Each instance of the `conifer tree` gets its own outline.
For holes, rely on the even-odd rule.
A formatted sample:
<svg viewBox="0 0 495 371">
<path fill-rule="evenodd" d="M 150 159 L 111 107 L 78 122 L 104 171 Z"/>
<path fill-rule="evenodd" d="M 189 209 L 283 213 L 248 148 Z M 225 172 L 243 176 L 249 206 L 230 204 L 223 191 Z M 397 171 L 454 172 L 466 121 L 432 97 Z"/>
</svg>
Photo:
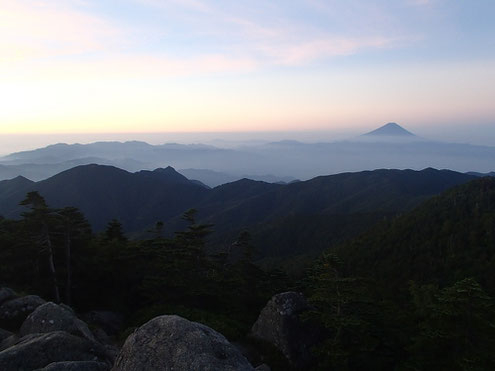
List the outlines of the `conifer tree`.
<svg viewBox="0 0 495 371">
<path fill-rule="evenodd" d="M 44 198 L 36 191 L 33 191 L 28 193 L 25 199 L 19 203 L 21 205 L 30 207 L 30 212 L 24 212 L 22 215 L 27 224 L 30 226 L 35 241 L 41 252 L 46 253 L 54 301 L 58 303 L 60 300 L 60 296 L 55 265 L 54 262 L 54 252 L 51 234 L 51 225 L 55 215 L 54 210 L 50 209 L 47 205 Z"/>
</svg>

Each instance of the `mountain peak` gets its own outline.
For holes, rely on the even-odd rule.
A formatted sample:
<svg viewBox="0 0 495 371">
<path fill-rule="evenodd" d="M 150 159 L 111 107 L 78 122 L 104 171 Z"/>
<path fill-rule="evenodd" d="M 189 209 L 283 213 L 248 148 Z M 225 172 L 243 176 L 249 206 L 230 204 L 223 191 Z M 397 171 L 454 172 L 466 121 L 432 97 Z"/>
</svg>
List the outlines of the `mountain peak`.
<svg viewBox="0 0 495 371">
<path fill-rule="evenodd" d="M 363 135 L 366 136 L 387 136 L 402 137 L 409 136 L 407 137 L 416 136 L 396 123 L 391 122 L 384 125 L 372 131 L 365 134 Z"/>
<path fill-rule="evenodd" d="M 167 166 L 166 168 L 158 168 L 152 171 L 153 174 L 158 175 L 162 177 L 168 177 L 169 179 L 184 180 L 188 180 L 187 178 L 178 172 L 171 166 Z M 143 171 L 140 172 L 143 173 Z"/>
<path fill-rule="evenodd" d="M 6 184 L 10 184 L 11 186 L 20 187 L 22 186 L 34 184 L 34 182 L 27 178 L 23 176 L 20 175 L 14 178 L 5 180 L 1 180 L 0 183 L 5 185 Z"/>
<path fill-rule="evenodd" d="M 142 170 L 134 174 L 150 177 L 154 177 L 163 181 L 174 183 L 190 183 L 190 180 L 183 175 L 178 172 L 171 166 L 167 166 L 166 168 L 158 168 L 152 171 L 146 170 Z"/>
</svg>

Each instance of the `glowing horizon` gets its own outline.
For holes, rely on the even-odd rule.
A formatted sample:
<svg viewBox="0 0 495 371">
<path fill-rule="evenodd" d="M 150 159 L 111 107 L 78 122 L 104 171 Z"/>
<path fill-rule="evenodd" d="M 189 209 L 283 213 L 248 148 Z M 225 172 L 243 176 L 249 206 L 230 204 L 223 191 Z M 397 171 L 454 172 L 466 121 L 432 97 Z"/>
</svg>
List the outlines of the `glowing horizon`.
<svg viewBox="0 0 495 371">
<path fill-rule="evenodd" d="M 495 108 L 492 101 L 495 93 L 495 28 L 488 16 L 495 8 L 491 2 L 482 0 L 475 5 L 451 4 L 442 0 L 402 0 L 391 6 L 384 0 L 371 4 L 363 0 L 339 1 L 309 1 L 239 2 L 196 0 L 123 0 L 117 9 L 110 1 L 56 0 L 50 1 L 23 0 L 15 2 L 0 1 L 0 134 L 139 132 L 226 132 L 336 130 L 378 126 L 389 121 L 396 121 L 411 129 L 435 123 L 439 126 L 494 122 Z"/>
</svg>

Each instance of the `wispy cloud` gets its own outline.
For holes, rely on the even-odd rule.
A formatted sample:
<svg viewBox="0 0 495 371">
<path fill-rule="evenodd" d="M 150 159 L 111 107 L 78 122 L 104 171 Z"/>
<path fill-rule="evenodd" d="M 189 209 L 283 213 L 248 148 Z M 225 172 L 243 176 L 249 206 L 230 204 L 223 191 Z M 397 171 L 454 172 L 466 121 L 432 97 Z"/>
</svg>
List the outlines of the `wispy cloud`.
<svg viewBox="0 0 495 371">
<path fill-rule="evenodd" d="M 350 55 L 364 49 L 386 48 L 392 46 L 395 40 L 391 39 L 377 37 L 373 38 L 366 37 L 360 38 L 329 37 L 325 39 L 311 40 L 291 45 L 274 45 L 260 46 L 265 54 L 269 56 L 274 63 L 284 65 L 299 65 L 316 60 L 330 57 Z"/>
<path fill-rule="evenodd" d="M 156 19 L 160 19 L 171 28 L 171 35 L 163 35 L 160 46 L 143 47 L 141 40 L 156 36 L 153 27 L 146 25 L 118 23 L 94 13 L 95 6 L 85 0 L 23 0 L 12 2 L 0 1 L 0 62 L 30 61 L 63 56 L 73 59 L 38 64 L 37 70 L 45 69 L 46 75 L 51 75 L 50 68 L 61 71 L 59 75 L 67 74 L 115 77 L 118 73 L 123 78 L 142 76 L 177 76 L 224 73 L 244 73 L 272 66 L 304 66 L 325 59 L 356 54 L 375 49 L 394 48 L 404 42 L 404 37 L 397 33 L 391 34 L 385 27 L 371 34 L 368 29 L 357 29 L 350 32 L 346 29 L 330 30 L 312 23 L 312 18 L 284 14 L 282 2 L 264 3 L 255 11 L 245 4 L 216 2 L 201 0 L 123 0 L 148 9 Z M 352 23 L 361 21 L 364 13 L 370 14 L 387 24 L 392 22 L 385 13 L 369 5 L 361 9 L 354 0 L 346 7 L 334 1 L 310 0 L 304 7 L 332 24 L 344 16 Z M 184 44 L 190 43 L 186 53 L 173 53 L 185 30 L 188 34 Z M 17 66 L 21 74 L 31 66 L 27 63 Z M 130 47 L 122 48 L 123 40 L 132 40 Z M 417 3 L 428 3 L 433 0 L 405 0 Z M 91 57 L 79 58 L 80 54 Z"/>
<path fill-rule="evenodd" d="M 495 5 L 483 0 L 475 7 L 459 0 L 454 7 L 446 0 L 354 0 L 118 0 L 0 0 L 0 125 L 0 133 L 6 126 L 17 130 L 22 124 L 26 130 L 53 124 L 52 130 L 73 126 L 87 130 L 90 121 L 96 130 L 111 122 L 116 131 L 125 121 L 130 129 L 138 123 L 148 123 L 157 129 L 165 122 L 178 125 L 188 122 L 196 128 L 207 122 L 213 126 L 222 121 L 225 129 L 235 121 L 251 128 L 255 125 L 265 128 L 270 121 L 279 125 L 348 120 L 362 122 L 373 117 L 406 114 L 414 110 L 425 117 L 442 110 L 445 119 L 458 116 L 464 112 L 482 112 L 485 117 L 493 117 L 493 60 L 492 51 L 494 25 L 489 17 Z M 450 60 L 490 60 L 487 69 L 476 63 L 457 65 L 446 72 L 445 61 Z"/>
<path fill-rule="evenodd" d="M 257 67 L 257 61 L 247 56 L 233 56 L 228 53 L 208 52 L 197 53 L 187 56 L 180 56 L 159 51 L 147 51 L 132 52 L 121 46 L 125 44 L 121 39 L 128 35 L 129 31 L 116 26 L 106 19 L 97 16 L 86 10 L 85 3 L 77 0 L 69 1 L 29 1 L 9 2 L 0 0 L 0 75 L 3 80 L 20 81 L 102 79 L 145 79 L 221 73 L 233 73 L 251 71 Z M 200 2 L 192 0 L 181 2 L 205 12 Z"/>
<path fill-rule="evenodd" d="M 259 18 L 260 11 L 251 14 L 248 7 L 237 5 L 224 8 L 215 3 L 202 0 L 126 0 L 152 9 L 153 13 L 160 12 L 168 19 L 180 18 L 180 27 L 187 29 L 192 40 L 199 36 L 203 41 L 193 41 L 186 54 L 174 53 L 174 47 L 166 44 L 171 40 L 165 36 L 160 47 L 143 48 L 139 41 L 155 35 L 152 28 L 147 25 L 130 25 L 126 28 L 125 22 L 114 22 L 109 18 L 96 14 L 94 4 L 81 0 L 22 0 L 14 2 L 0 0 L 0 64 L 22 63 L 15 67 L 21 76 L 32 68 L 34 61 L 50 59 L 48 63 L 41 63 L 34 69 L 49 75 L 52 68 L 60 71 L 59 75 L 79 72 L 85 75 L 114 76 L 119 72 L 124 79 L 130 76 L 148 76 L 152 73 L 161 76 L 250 72 L 257 69 L 279 65 L 301 66 L 321 59 L 355 54 L 368 49 L 387 48 L 395 46 L 395 38 L 379 35 L 350 35 L 326 32 L 315 27 L 307 21 L 299 21 L 283 15 L 280 8 L 272 4 L 269 12 Z M 181 29 L 171 36 L 181 38 Z M 134 40 L 130 48 L 124 40 Z M 67 60 L 52 60 L 59 57 L 70 58 Z"/>
<path fill-rule="evenodd" d="M 275 1 L 270 7 L 264 2 L 262 6 L 268 8 L 266 13 L 261 10 L 252 15 L 249 7 L 237 6 L 223 7 L 213 2 L 194 0 L 181 1 L 175 0 L 162 1 L 154 0 L 133 0 L 140 3 L 159 8 L 165 12 L 171 12 L 170 6 L 184 10 L 198 12 L 198 17 L 188 18 L 199 34 L 211 36 L 211 47 L 215 52 L 240 55 L 250 59 L 256 59 L 258 66 L 289 65 L 301 65 L 310 63 L 323 58 L 350 55 L 370 49 L 390 48 L 399 44 L 395 41 L 401 38 L 397 34 L 389 35 L 383 35 L 379 31 L 372 34 L 368 32 L 346 34 L 345 32 L 337 32 L 331 33 L 312 24 L 311 19 L 299 20 L 293 17 L 285 16 L 282 8 L 284 4 L 277 6 Z M 227 51 L 217 45 L 227 45 Z M 327 6 L 315 0 L 317 5 Z"/>
<path fill-rule="evenodd" d="M 0 61 L 7 62 L 27 59 L 79 54 L 105 50 L 111 42 L 115 41 L 120 34 L 118 29 L 113 27 L 106 21 L 92 14 L 77 10 L 75 6 L 71 6 L 79 3 L 73 2 L 21 0 L 22 1 L 0 1 Z"/>
</svg>

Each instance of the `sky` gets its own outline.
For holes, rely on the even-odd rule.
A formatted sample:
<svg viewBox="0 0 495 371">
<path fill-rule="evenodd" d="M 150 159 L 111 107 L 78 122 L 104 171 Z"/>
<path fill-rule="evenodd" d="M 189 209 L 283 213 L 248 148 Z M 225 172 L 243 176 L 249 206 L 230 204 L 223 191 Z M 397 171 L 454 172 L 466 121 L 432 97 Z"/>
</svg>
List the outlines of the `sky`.
<svg viewBox="0 0 495 371">
<path fill-rule="evenodd" d="M 491 0 L 248 0 L 46 0 L 0 0 L 0 136 L 105 133 L 126 133 L 243 132 L 366 132 L 393 120 L 410 130 L 439 136 L 449 128 L 457 128 L 454 139 L 495 144 L 495 52 L 495 2 Z"/>
</svg>

